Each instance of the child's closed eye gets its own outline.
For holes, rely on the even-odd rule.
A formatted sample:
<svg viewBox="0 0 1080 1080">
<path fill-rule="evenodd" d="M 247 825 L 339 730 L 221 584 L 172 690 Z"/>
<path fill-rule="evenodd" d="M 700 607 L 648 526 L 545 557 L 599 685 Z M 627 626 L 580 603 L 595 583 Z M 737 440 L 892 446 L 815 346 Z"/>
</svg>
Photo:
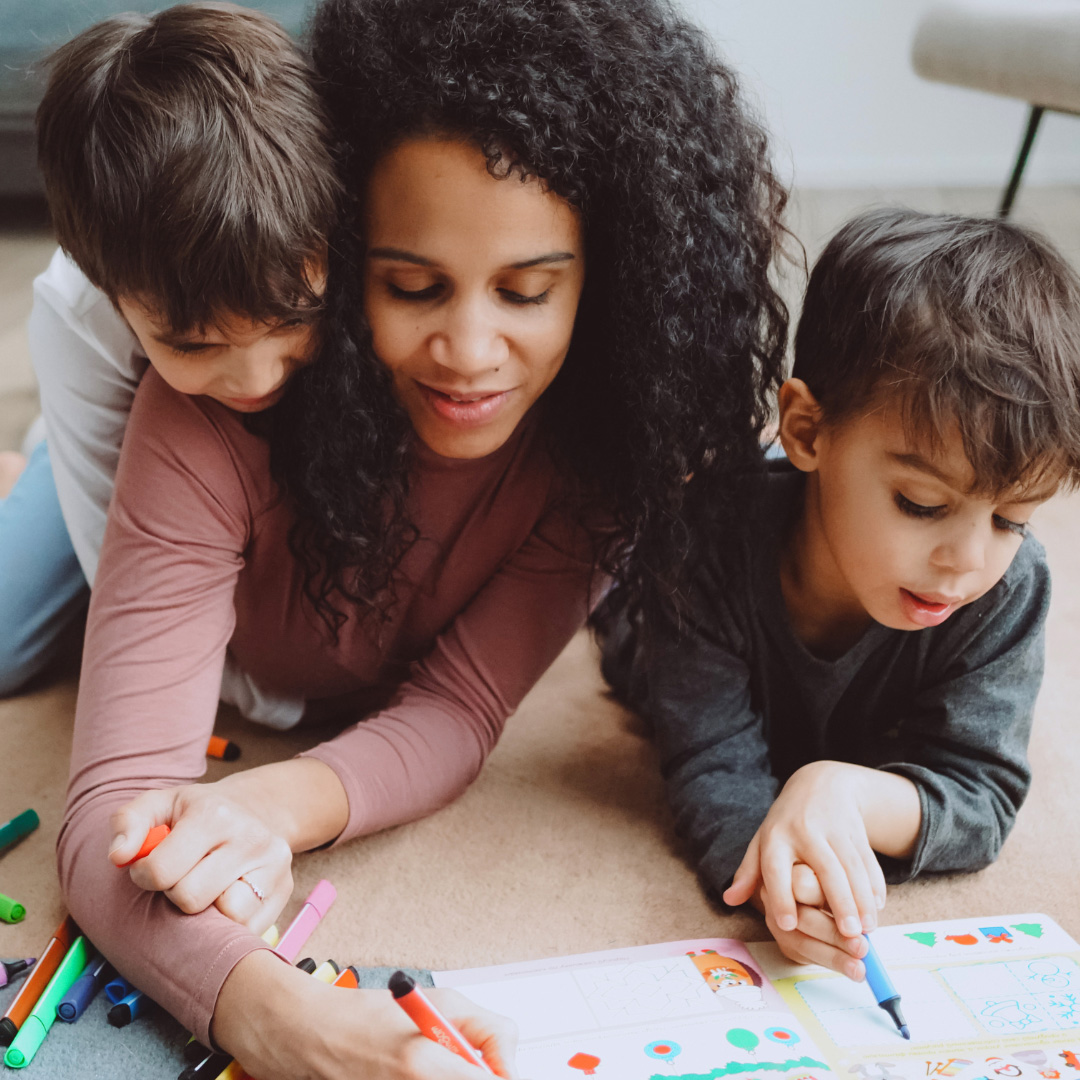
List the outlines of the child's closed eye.
<svg viewBox="0 0 1080 1080">
<path fill-rule="evenodd" d="M 896 492 L 894 499 L 899 510 L 909 516 L 920 519 L 934 519 L 942 515 L 947 509 L 946 504 L 929 506 L 917 503 L 907 498 L 902 493 Z"/>
<path fill-rule="evenodd" d="M 1022 537 L 1027 535 L 1028 529 L 1028 522 L 1015 522 L 996 513 L 993 517 L 994 525 L 997 529 L 1015 534 Z"/>
</svg>

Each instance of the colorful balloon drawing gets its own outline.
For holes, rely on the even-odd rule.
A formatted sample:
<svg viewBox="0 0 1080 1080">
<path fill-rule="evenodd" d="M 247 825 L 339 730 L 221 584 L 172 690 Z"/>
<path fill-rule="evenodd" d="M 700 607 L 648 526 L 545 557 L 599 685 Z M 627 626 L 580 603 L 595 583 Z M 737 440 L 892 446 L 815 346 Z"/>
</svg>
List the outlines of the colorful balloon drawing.
<svg viewBox="0 0 1080 1080">
<path fill-rule="evenodd" d="M 735 1047 L 751 1052 L 759 1045 L 760 1040 L 754 1033 L 746 1029 L 740 1028 L 733 1028 L 727 1032 L 726 1039 Z"/>
<path fill-rule="evenodd" d="M 978 939 L 973 934 L 965 934 L 961 935 L 946 935 L 946 940 L 956 944 L 968 946 L 977 944 Z"/>
<path fill-rule="evenodd" d="M 663 1041 L 655 1041 L 649 1044 L 644 1048 L 644 1052 L 649 1056 L 669 1063 L 680 1054 L 682 1049 L 679 1043 L 668 1040 Z"/>
<path fill-rule="evenodd" d="M 772 1027 L 765 1030 L 765 1037 L 774 1042 L 784 1045 L 794 1045 L 800 1041 L 800 1036 L 794 1032 L 788 1029 L 780 1027 Z"/>
<path fill-rule="evenodd" d="M 595 1075 L 597 1066 L 600 1064 L 600 1059 L 594 1055 L 578 1052 L 567 1063 L 570 1067 L 581 1071 L 586 1075 Z"/>
</svg>

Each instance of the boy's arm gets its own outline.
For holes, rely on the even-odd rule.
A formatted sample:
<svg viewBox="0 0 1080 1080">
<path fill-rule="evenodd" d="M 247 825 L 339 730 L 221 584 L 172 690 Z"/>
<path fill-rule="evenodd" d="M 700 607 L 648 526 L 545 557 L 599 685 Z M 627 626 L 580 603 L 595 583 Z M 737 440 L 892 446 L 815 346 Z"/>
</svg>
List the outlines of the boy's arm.
<svg viewBox="0 0 1080 1080">
<path fill-rule="evenodd" d="M 881 859 L 889 881 L 898 882 L 928 871 L 977 870 L 991 863 L 997 856 L 1029 788 L 1031 775 L 1026 755 L 1034 707 L 1044 668 L 1044 626 L 1050 598 L 1050 577 L 1042 547 L 1032 538 L 1024 543 L 1002 582 L 973 606 L 968 618 L 956 623 L 956 643 L 943 643 L 940 677 L 918 693 L 912 712 L 901 723 L 899 740 L 881 768 L 909 778 L 918 789 L 923 821 L 910 859 Z"/>
<path fill-rule="evenodd" d="M 638 649 L 628 687 L 628 703 L 652 724 L 677 831 L 690 842 L 704 885 L 718 897 L 729 884 L 750 841 L 767 814 L 779 788 L 771 768 L 763 717 L 755 710 L 751 696 L 751 676 L 744 636 L 725 599 L 725 587 L 707 567 L 697 574 L 692 593 L 692 620 L 684 639 L 657 641 L 648 657 Z"/>
<path fill-rule="evenodd" d="M 62 251 L 57 250 L 48 268 L 34 281 L 33 306 L 28 326 L 31 356 L 39 386 L 42 409 L 45 416 L 51 463 L 65 523 L 80 564 L 91 585 L 95 577 L 123 439 L 134 396 L 147 364 L 133 333 L 110 301 L 92 285 Z"/>
</svg>

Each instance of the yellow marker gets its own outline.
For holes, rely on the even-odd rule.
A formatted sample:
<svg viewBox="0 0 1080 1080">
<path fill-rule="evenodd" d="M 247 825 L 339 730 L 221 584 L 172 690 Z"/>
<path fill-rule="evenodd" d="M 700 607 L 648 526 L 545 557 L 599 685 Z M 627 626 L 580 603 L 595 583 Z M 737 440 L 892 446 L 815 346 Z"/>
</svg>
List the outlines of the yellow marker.
<svg viewBox="0 0 1080 1080">
<path fill-rule="evenodd" d="M 341 971 L 333 961 L 328 960 L 322 964 L 312 973 L 312 977 L 324 983 L 331 984 L 335 981 Z"/>
<path fill-rule="evenodd" d="M 280 933 L 275 923 L 269 927 L 260 937 L 272 948 L 276 947 L 280 939 Z"/>
</svg>

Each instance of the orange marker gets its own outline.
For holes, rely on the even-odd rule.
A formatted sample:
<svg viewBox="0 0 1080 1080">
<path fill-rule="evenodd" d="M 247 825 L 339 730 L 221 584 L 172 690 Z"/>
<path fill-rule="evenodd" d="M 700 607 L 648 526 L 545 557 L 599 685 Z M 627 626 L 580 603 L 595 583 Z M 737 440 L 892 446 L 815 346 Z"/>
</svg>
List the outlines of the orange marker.
<svg viewBox="0 0 1080 1080">
<path fill-rule="evenodd" d="M 162 824 L 151 828 L 148 832 L 141 847 L 134 857 L 124 864 L 120 864 L 119 868 L 126 868 L 150 854 L 171 831 L 169 826 Z"/>
<path fill-rule="evenodd" d="M 488 1073 L 494 1075 L 480 1053 L 466 1041 L 464 1037 L 434 1006 L 423 993 L 412 978 L 402 971 L 397 971 L 390 977 L 388 985 L 396 1002 L 410 1017 L 425 1037 L 435 1042 Z"/>
<path fill-rule="evenodd" d="M 9 1046 L 33 1008 L 78 934 L 78 930 L 71 918 L 67 917 L 58 928 L 38 960 L 30 975 L 0 1021 L 0 1045 Z"/>
<path fill-rule="evenodd" d="M 332 985 L 336 987 L 341 987 L 353 989 L 358 988 L 359 983 L 356 971 L 351 965 L 342 970 L 335 980 Z"/>
<path fill-rule="evenodd" d="M 207 751 L 207 756 L 230 762 L 238 759 L 241 753 L 240 748 L 236 743 L 214 734 L 209 740 Z"/>
</svg>

